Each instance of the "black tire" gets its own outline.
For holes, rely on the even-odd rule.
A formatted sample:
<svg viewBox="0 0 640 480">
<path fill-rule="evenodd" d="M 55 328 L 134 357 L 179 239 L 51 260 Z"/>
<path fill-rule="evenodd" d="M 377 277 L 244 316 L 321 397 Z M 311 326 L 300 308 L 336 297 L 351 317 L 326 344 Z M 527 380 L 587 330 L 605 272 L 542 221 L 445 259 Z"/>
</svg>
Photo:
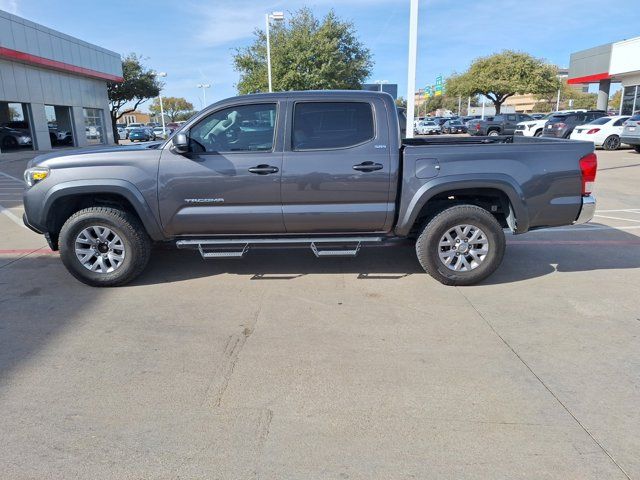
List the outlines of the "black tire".
<svg viewBox="0 0 640 480">
<path fill-rule="evenodd" d="M 538 137 L 542 136 L 543 131 L 544 130 L 540 129 L 535 132 L 534 137 Z"/>
<path fill-rule="evenodd" d="M 495 130 L 492 130 L 488 132 L 488 136 L 498 136 L 500 135 L 499 131 Z"/>
<path fill-rule="evenodd" d="M 2 141 L 2 147 L 6 149 L 10 149 L 17 148 L 18 146 L 18 142 L 13 136 L 9 135 L 7 135 Z"/>
<path fill-rule="evenodd" d="M 472 205 L 459 205 L 444 210 L 429 221 L 420 234 L 416 243 L 416 254 L 421 265 L 427 273 L 444 285 L 454 285 L 461 286 L 472 285 L 483 280 L 492 274 L 502 262 L 505 250 L 505 238 L 503 230 L 499 223 L 493 215 L 483 208 Z M 483 231 L 487 239 L 489 248 L 485 258 L 478 266 L 468 271 L 455 271 L 446 266 L 440 259 L 440 241 L 446 233 L 458 225 L 471 225 Z"/>
<path fill-rule="evenodd" d="M 76 212 L 64 223 L 59 236 L 59 244 L 61 260 L 69 272 L 77 279 L 90 286 L 103 287 L 118 286 L 126 284 L 138 276 L 145 268 L 149 260 L 151 249 L 151 242 L 142 225 L 136 217 L 128 213 L 114 208 L 100 207 L 92 207 Z M 78 236 L 86 227 L 97 226 L 109 228 L 121 238 L 125 251 L 123 263 L 111 272 L 103 273 L 91 271 L 82 264 L 75 253 L 75 243 Z"/>
<path fill-rule="evenodd" d="M 637 153 L 640 153 L 640 145 L 634 145 L 633 147 Z"/>
<path fill-rule="evenodd" d="M 619 149 L 620 145 L 621 145 L 620 138 L 618 135 L 610 135 L 604 140 L 603 145 L 603 149 L 606 150 L 613 151 Z"/>
</svg>

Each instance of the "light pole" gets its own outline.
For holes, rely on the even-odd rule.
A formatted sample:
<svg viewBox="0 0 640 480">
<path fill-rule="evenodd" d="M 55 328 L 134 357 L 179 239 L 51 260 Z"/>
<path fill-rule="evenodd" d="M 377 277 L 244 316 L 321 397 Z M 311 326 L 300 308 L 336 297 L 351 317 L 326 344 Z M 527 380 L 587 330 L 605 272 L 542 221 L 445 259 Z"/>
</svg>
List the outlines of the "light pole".
<svg viewBox="0 0 640 480">
<path fill-rule="evenodd" d="M 163 107 L 163 103 L 161 94 L 161 90 L 160 88 L 159 95 L 159 99 L 161 112 L 163 137 L 166 135 L 165 124 L 164 112 Z M 156 77 L 167 77 L 167 73 L 165 72 L 155 72 L 154 75 Z"/>
<path fill-rule="evenodd" d="M 408 62 L 407 104 L 407 122 L 411 122 L 411 126 L 407 125 L 406 134 L 407 138 L 413 138 L 413 125 L 415 113 L 415 90 L 416 74 L 417 52 L 418 15 L 419 0 L 411 0 L 410 9 L 409 41 Z"/>
<path fill-rule="evenodd" d="M 271 63 L 270 40 L 270 20 L 281 21 L 284 19 L 284 12 L 275 12 L 275 11 L 270 14 L 265 14 L 266 28 L 267 55 L 268 81 L 268 86 L 269 92 L 272 92 L 272 82 Z"/>
<path fill-rule="evenodd" d="M 203 108 L 207 106 L 206 101 L 206 88 L 210 88 L 210 84 L 199 84 L 198 83 L 197 88 L 201 88 L 203 93 Z"/>
</svg>

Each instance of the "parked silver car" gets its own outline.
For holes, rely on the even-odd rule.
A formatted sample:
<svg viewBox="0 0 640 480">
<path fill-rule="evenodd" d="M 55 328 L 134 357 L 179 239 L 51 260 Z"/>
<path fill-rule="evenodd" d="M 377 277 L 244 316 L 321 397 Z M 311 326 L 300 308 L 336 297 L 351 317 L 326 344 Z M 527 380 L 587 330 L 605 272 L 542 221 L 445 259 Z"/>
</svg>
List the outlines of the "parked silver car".
<svg viewBox="0 0 640 480">
<path fill-rule="evenodd" d="M 635 114 L 624 123 L 624 128 L 620 137 L 621 143 L 627 144 L 632 146 L 636 151 L 636 152 L 640 153 L 640 112 L 636 112 Z"/>
</svg>

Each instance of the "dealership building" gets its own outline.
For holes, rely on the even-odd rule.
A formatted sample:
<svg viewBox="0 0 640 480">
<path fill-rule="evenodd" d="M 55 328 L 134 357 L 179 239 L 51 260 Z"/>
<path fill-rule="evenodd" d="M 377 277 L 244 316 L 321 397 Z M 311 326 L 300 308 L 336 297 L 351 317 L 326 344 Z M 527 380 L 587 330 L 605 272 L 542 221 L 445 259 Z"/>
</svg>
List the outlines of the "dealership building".
<svg viewBox="0 0 640 480">
<path fill-rule="evenodd" d="M 94 144 L 113 144 L 114 140 L 110 122 L 107 82 L 122 82 L 121 56 L 116 53 L 0 10 L 0 152 L 23 149 L 47 150 L 69 146 L 84 146 Z"/>
<path fill-rule="evenodd" d="M 568 83 L 573 85 L 598 83 L 598 109 L 606 110 L 610 91 L 611 83 L 621 83 L 623 90 L 622 101 L 620 107 L 620 114 L 629 115 L 640 110 L 640 36 L 630 39 L 599 46 L 571 54 Z"/>
</svg>

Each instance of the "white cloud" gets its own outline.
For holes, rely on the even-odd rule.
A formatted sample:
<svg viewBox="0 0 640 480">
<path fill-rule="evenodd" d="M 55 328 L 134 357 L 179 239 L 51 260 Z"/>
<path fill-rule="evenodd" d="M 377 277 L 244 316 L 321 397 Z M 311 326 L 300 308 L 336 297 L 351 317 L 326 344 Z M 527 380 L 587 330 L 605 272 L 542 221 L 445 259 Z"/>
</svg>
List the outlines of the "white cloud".
<svg viewBox="0 0 640 480">
<path fill-rule="evenodd" d="M 289 12 L 307 6 L 314 9 L 314 7 L 331 8 L 336 6 L 335 0 L 314 0 L 310 2 L 305 0 L 277 0 L 275 1 L 260 2 L 236 1 L 233 6 L 227 2 L 210 5 L 192 5 L 191 9 L 196 11 L 200 20 L 195 39 L 201 45 L 213 47 L 228 44 L 232 44 L 237 41 L 250 38 L 256 28 L 264 29 L 266 13 L 278 10 Z M 374 4 L 390 4 L 389 0 L 343 0 L 339 3 L 339 7 L 370 7 Z"/>
<path fill-rule="evenodd" d="M 13 14 L 18 14 L 18 0 L 0 0 L 0 10 L 3 10 Z"/>
</svg>

